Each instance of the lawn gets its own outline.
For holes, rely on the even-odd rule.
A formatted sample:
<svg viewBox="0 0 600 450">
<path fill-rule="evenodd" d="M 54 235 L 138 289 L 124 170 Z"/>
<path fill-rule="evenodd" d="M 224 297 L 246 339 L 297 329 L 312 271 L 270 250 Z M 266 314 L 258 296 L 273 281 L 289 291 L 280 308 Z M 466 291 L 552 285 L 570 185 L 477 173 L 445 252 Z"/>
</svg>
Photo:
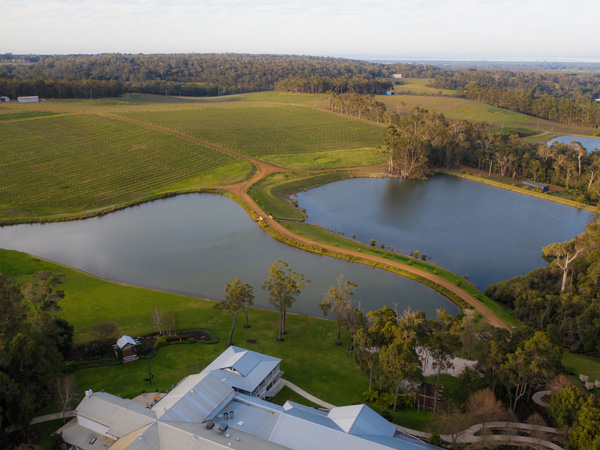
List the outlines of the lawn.
<svg viewBox="0 0 600 450">
<path fill-rule="evenodd" d="M 260 158 L 266 162 L 280 167 L 284 167 L 296 170 L 306 170 L 336 168 L 342 168 L 364 166 L 371 166 L 385 163 L 385 157 L 381 151 L 376 147 L 370 147 L 362 149 L 346 149 L 298 154 L 292 154 L 270 155 Z"/>
<path fill-rule="evenodd" d="M 179 313 L 179 329 L 202 327 L 211 328 L 221 340 L 218 344 L 171 345 L 160 349 L 151 362 L 152 372 L 156 375 L 151 389 L 168 389 L 190 373 L 198 372 L 225 349 L 232 318 L 228 313 L 213 309 L 214 301 L 129 286 L 102 279 L 19 252 L 0 250 L 0 272 L 15 276 L 22 282 L 27 281 L 35 271 L 48 270 L 66 275 L 64 289 L 66 296 L 61 302 L 65 319 L 74 324 L 77 342 L 92 340 L 91 325 L 104 320 L 113 321 L 119 325 L 121 333 L 137 336 L 155 331 L 150 320 L 150 314 L 155 305 L 165 311 Z M 281 358 L 284 377 L 314 395 L 333 404 L 343 405 L 361 401 L 362 393 L 368 388 L 368 381 L 348 351 L 348 335 L 343 335 L 344 346 L 335 346 L 337 329 L 334 321 L 288 313 L 288 333 L 283 342 L 277 342 L 278 312 L 254 308 L 249 313 L 251 328 L 245 329 L 239 324 L 235 331 L 234 343 L 242 347 Z M 126 397 L 138 395 L 143 390 L 149 390 L 147 360 L 122 365 L 81 370 L 75 373 L 80 389 L 105 390 Z M 256 344 L 246 344 L 246 338 L 258 339 Z"/>
<path fill-rule="evenodd" d="M 3 140 L 0 155 L 0 177 L 2 184 L 0 191 L 0 219 L 13 219 L 74 213 L 104 208 L 125 202 L 139 200 L 170 191 L 209 185 L 217 185 L 240 181 L 249 176 L 253 169 L 251 164 L 234 156 L 177 136 L 111 118 L 80 114 L 46 116 L 24 120 L 20 119 L 0 121 L 0 132 Z"/>
<path fill-rule="evenodd" d="M 600 359 L 570 352 L 565 350 L 563 353 L 562 364 L 568 369 L 573 371 L 576 377 L 580 374 L 589 376 L 591 381 L 600 380 Z"/>
</svg>

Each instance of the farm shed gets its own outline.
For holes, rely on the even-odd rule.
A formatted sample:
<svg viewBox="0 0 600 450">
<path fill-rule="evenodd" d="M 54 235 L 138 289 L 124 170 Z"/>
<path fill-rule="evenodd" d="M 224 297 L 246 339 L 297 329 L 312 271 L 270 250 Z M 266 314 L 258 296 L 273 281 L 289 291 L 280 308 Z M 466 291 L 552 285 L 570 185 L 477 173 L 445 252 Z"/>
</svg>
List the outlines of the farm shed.
<svg viewBox="0 0 600 450">
<path fill-rule="evenodd" d="M 541 192 L 547 192 L 549 189 L 549 185 L 532 181 L 531 180 L 527 180 L 522 182 L 522 185 L 532 188 L 541 190 Z"/>
<path fill-rule="evenodd" d="M 2 102 L 9 103 L 10 102 L 10 98 L 6 96 L 0 96 L 0 102 Z"/>
<path fill-rule="evenodd" d="M 398 74 L 393 74 L 392 77 L 395 78 L 403 78 L 402 74 L 400 74 L 396 73 Z"/>
<path fill-rule="evenodd" d="M 18 97 L 17 99 L 19 103 L 36 103 L 40 102 L 39 97 L 37 96 L 26 96 L 22 97 Z"/>
</svg>

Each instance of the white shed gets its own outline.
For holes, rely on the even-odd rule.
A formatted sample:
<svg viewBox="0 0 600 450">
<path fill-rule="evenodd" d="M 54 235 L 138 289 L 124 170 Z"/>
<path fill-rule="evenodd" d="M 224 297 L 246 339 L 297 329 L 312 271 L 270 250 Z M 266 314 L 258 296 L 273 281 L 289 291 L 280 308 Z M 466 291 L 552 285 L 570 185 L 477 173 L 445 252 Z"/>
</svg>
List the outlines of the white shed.
<svg viewBox="0 0 600 450">
<path fill-rule="evenodd" d="M 10 98 L 6 96 L 0 96 L 0 102 L 2 102 L 9 103 L 10 102 Z"/>
<path fill-rule="evenodd" d="M 39 97 L 37 96 L 26 96 L 22 97 L 18 97 L 17 99 L 19 103 L 36 103 L 40 102 Z"/>
</svg>

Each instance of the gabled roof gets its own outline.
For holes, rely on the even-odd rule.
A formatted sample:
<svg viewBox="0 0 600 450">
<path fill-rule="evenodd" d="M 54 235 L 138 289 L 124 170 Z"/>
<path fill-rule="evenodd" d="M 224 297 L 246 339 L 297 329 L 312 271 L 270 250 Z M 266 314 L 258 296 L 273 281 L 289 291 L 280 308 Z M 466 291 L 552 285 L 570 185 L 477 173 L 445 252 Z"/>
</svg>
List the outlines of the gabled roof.
<svg viewBox="0 0 600 450">
<path fill-rule="evenodd" d="M 268 375 L 274 369 L 280 364 L 281 360 L 270 356 L 233 346 L 230 346 L 200 373 L 208 372 L 212 373 L 229 386 L 248 392 L 253 392 Z"/>
<path fill-rule="evenodd" d="M 143 405 L 132 400 L 119 398 L 119 397 L 103 392 L 96 392 L 86 396 L 77 407 L 76 412 L 78 416 L 81 416 L 108 427 L 107 433 L 119 438 L 156 420 L 156 414 Z"/>
<path fill-rule="evenodd" d="M 188 376 L 183 380 L 170 392 L 159 401 L 153 408 L 157 416 L 163 421 L 192 422 L 201 423 L 208 419 L 209 420 L 228 403 L 233 399 L 234 390 L 223 383 L 216 377 L 210 373 L 202 373 Z"/>
<path fill-rule="evenodd" d="M 121 349 L 122 349 L 127 345 L 133 345 L 133 346 L 137 345 L 136 341 L 130 336 L 126 335 L 123 335 L 122 337 L 117 340 L 117 346 Z"/>
<path fill-rule="evenodd" d="M 370 435 L 393 436 L 396 430 L 395 426 L 371 409 L 365 405 L 351 405 L 353 406 L 338 407 L 334 408 L 329 412 L 328 417 L 336 423 L 343 430 L 347 433 L 354 435 Z"/>
</svg>

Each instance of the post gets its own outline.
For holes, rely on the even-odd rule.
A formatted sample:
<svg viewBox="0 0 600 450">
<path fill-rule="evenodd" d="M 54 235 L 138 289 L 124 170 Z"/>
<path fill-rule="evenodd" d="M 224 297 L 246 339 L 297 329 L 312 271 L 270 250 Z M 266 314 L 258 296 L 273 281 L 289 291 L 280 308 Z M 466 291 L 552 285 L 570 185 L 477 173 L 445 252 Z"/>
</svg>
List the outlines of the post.
<svg viewBox="0 0 600 450">
<path fill-rule="evenodd" d="M 148 363 L 149 379 L 150 385 L 152 384 L 152 380 L 151 365 L 151 359 L 152 358 L 148 357 Z"/>
</svg>

